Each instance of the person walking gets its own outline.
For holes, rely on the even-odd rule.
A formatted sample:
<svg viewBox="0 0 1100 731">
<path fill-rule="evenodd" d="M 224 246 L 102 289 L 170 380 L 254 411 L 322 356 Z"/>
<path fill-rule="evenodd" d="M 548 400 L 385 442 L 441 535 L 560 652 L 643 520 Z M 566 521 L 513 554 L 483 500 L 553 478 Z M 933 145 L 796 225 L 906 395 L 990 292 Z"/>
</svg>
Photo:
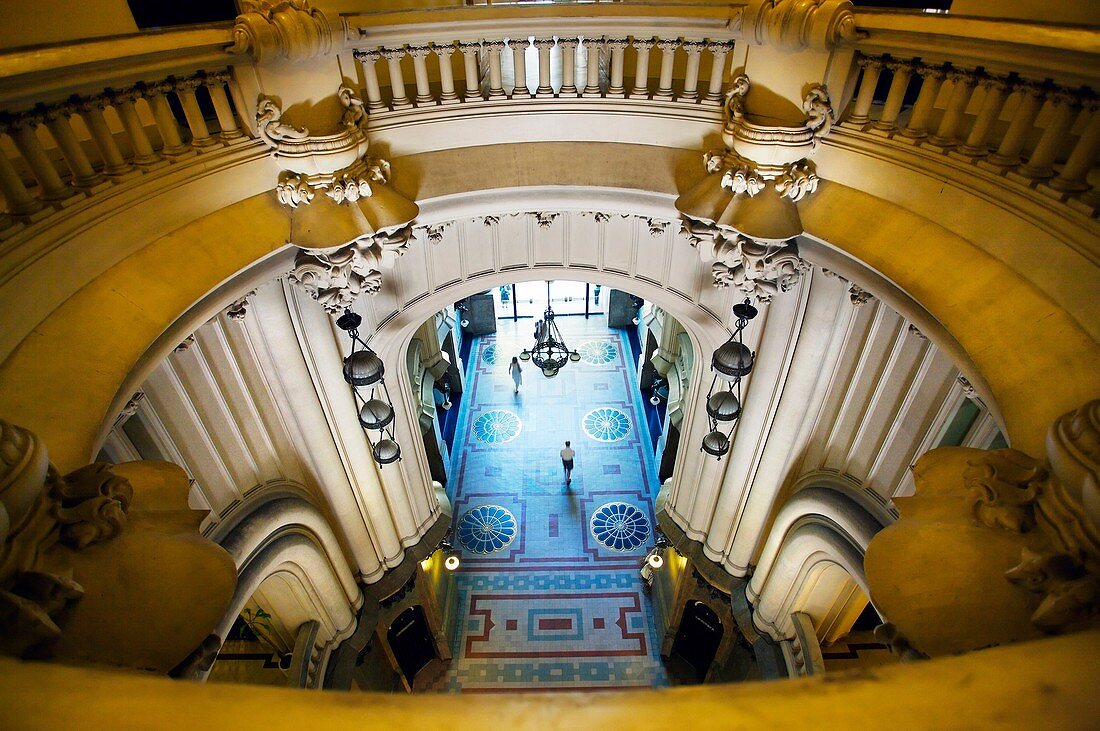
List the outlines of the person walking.
<svg viewBox="0 0 1100 731">
<path fill-rule="evenodd" d="M 542 342 L 543 330 L 544 325 L 543 320 L 539 319 L 535 324 L 534 333 L 536 344 Z"/>
<path fill-rule="evenodd" d="M 509 372 L 514 384 L 514 393 L 518 394 L 520 386 L 522 385 L 522 370 L 518 358 L 514 356 L 509 365 Z"/>
<path fill-rule="evenodd" d="M 571 483 L 571 473 L 574 467 L 575 451 L 570 446 L 570 441 L 565 441 L 565 446 L 560 452 L 560 454 L 563 464 L 567 486 Z"/>
</svg>

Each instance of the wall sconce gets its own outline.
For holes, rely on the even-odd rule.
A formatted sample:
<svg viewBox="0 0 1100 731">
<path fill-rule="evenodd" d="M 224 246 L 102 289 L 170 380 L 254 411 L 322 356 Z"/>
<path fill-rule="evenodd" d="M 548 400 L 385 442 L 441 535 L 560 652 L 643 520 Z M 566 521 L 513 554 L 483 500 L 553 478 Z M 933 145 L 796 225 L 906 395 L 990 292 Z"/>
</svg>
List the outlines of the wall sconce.
<svg viewBox="0 0 1100 731">
<path fill-rule="evenodd" d="M 667 381 L 663 378 L 658 376 L 653 379 L 651 386 L 651 396 L 649 400 L 653 406 L 659 406 L 662 400 L 662 395 L 660 391 L 661 387 L 667 384 Z M 665 395 L 667 396 L 667 391 Z"/>
<path fill-rule="evenodd" d="M 470 321 L 465 315 L 469 307 L 464 302 L 460 302 L 455 304 L 454 308 L 460 319 L 460 325 L 463 329 L 470 325 Z"/>
<path fill-rule="evenodd" d="M 751 300 L 747 297 L 744 302 L 732 307 L 737 319 L 735 332 L 726 343 L 719 347 L 712 355 L 712 370 L 715 374 L 707 398 L 706 408 L 711 431 L 702 439 L 701 450 L 720 459 L 729 451 L 732 432 L 736 421 L 742 413 L 741 396 L 741 379 L 751 373 L 756 355 L 743 344 L 743 330 L 758 313 L 757 309 L 751 305 Z M 725 433 L 720 429 L 724 425 L 728 425 L 729 431 Z M 720 379 L 725 386 L 716 389 Z"/>
<path fill-rule="evenodd" d="M 366 435 L 374 459 L 380 466 L 401 460 L 401 451 L 393 432 L 394 410 L 384 380 L 384 364 L 378 355 L 359 337 L 358 329 L 363 318 L 347 308 L 337 321 L 337 326 L 349 334 L 353 351 L 343 360 L 343 374 L 345 381 L 351 385 L 359 410 L 358 419 Z M 374 442 L 369 435 L 371 431 L 378 431 L 378 441 Z M 360 387 L 371 387 L 366 397 L 360 392 Z"/>
<path fill-rule="evenodd" d="M 455 548 L 450 539 L 451 535 L 449 532 L 440 543 L 439 547 L 444 557 L 444 566 L 447 570 L 452 572 L 458 569 L 461 564 L 461 560 L 460 551 Z"/>
</svg>

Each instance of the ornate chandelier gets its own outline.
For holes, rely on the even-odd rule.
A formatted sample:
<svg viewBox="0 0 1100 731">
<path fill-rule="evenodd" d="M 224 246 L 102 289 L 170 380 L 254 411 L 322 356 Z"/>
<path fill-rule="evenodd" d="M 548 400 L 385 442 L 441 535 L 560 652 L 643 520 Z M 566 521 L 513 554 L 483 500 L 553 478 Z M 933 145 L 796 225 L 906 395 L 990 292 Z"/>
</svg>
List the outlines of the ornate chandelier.
<svg viewBox="0 0 1100 731">
<path fill-rule="evenodd" d="M 733 428 L 742 411 L 741 398 L 741 380 L 752 371 L 755 355 L 743 342 L 743 329 L 759 313 L 747 297 L 744 302 L 734 306 L 733 311 L 737 318 L 735 331 L 728 341 L 718 348 L 712 355 L 712 369 L 714 375 L 706 403 L 710 432 L 702 439 L 701 450 L 720 459 L 729 451 Z M 727 433 L 721 430 L 728 425 Z"/>
<path fill-rule="evenodd" d="M 570 360 L 575 362 L 581 360 L 578 351 L 570 351 L 564 341 L 555 320 L 555 315 L 551 306 L 550 287 L 551 282 L 547 281 L 547 307 L 545 311 L 543 320 L 536 327 L 534 348 L 523 350 L 519 357 L 524 360 L 529 360 L 542 370 L 543 374 L 547 377 L 553 377 Z"/>
<path fill-rule="evenodd" d="M 381 359 L 359 336 L 358 329 L 363 317 L 346 308 L 336 322 L 338 327 L 349 334 L 353 351 L 343 360 L 343 377 L 351 385 L 359 408 L 358 419 L 366 434 L 375 461 L 381 466 L 401 460 L 401 450 L 394 438 L 393 426 L 394 410 L 384 380 L 384 365 Z M 371 440 L 371 431 L 377 431 L 377 441 Z M 365 396 L 360 388 L 366 389 L 370 389 Z"/>
</svg>

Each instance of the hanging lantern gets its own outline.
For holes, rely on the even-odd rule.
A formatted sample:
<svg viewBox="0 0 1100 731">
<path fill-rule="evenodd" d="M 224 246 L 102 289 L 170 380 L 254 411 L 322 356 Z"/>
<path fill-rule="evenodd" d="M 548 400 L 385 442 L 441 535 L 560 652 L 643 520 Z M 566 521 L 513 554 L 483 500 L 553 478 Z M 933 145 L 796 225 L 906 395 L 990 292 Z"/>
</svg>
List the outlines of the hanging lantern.
<svg viewBox="0 0 1100 731">
<path fill-rule="evenodd" d="M 401 459 L 401 450 L 396 441 L 392 426 L 395 413 L 384 380 L 384 364 L 380 357 L 359 337 L 358 329 L 362 321 L 361 316 L 348 309 L 337 320 L 337 327 L 347 332 L 351 341 L 352 351 L 343 361 L 343 377 L 351 386 L 359 409 L 358 418 L 360 424 L 365 431 L 371 453 L 377 464 L 386 466 Z M 371 432 L 378 432 L 376 442 L 371 436 Z M 360 389 L 370 389 L 365 395 Z"/>
<path fill-rule="evenodd" d="M 707 397 L 706 406 L 710 431 L 702 440 L 701 450 L 719 459 L 729 452 L 733 429 L 742 412 L 741 380 L 752 372 L 756 356 L 743 342 L 743 332 L 749 321 L 759 313 L 748 298 L 743 303 L 734 306 L 733 311 L 737 319 L 735 330 L 728 341 L 718 348 L 712 355 L 711 366 L 714 377 Z M 728 431 L 722 431 L 728 425 Z"/>
</svg>

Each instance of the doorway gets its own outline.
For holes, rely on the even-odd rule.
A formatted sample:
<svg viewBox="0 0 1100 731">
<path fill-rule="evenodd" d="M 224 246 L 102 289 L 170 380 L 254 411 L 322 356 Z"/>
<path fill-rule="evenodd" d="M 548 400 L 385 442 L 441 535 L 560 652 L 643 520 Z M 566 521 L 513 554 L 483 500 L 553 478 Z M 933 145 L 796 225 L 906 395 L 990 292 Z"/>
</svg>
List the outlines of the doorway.
<svg viewBox="0 0 1100 731">
<path fill-rule="evenodd" d="M 400 669 L 410 685 L 417 673 L 437 656 L 431 634 L 422 607 L 418 605 L 410 608 L 401 613 L 391 625 L 387 634 L 388 642 Z"/>
<path fill-rule="evenodd" d="M 695 678 L 698 682 L 703 682 L 718 650 L 724 631 L 719 617 L 703 602 L 692 600 L 686 605 L 677 635 L 672 650 L 672 655 L 682 660 L 694 670 Z"/>
</svg>

